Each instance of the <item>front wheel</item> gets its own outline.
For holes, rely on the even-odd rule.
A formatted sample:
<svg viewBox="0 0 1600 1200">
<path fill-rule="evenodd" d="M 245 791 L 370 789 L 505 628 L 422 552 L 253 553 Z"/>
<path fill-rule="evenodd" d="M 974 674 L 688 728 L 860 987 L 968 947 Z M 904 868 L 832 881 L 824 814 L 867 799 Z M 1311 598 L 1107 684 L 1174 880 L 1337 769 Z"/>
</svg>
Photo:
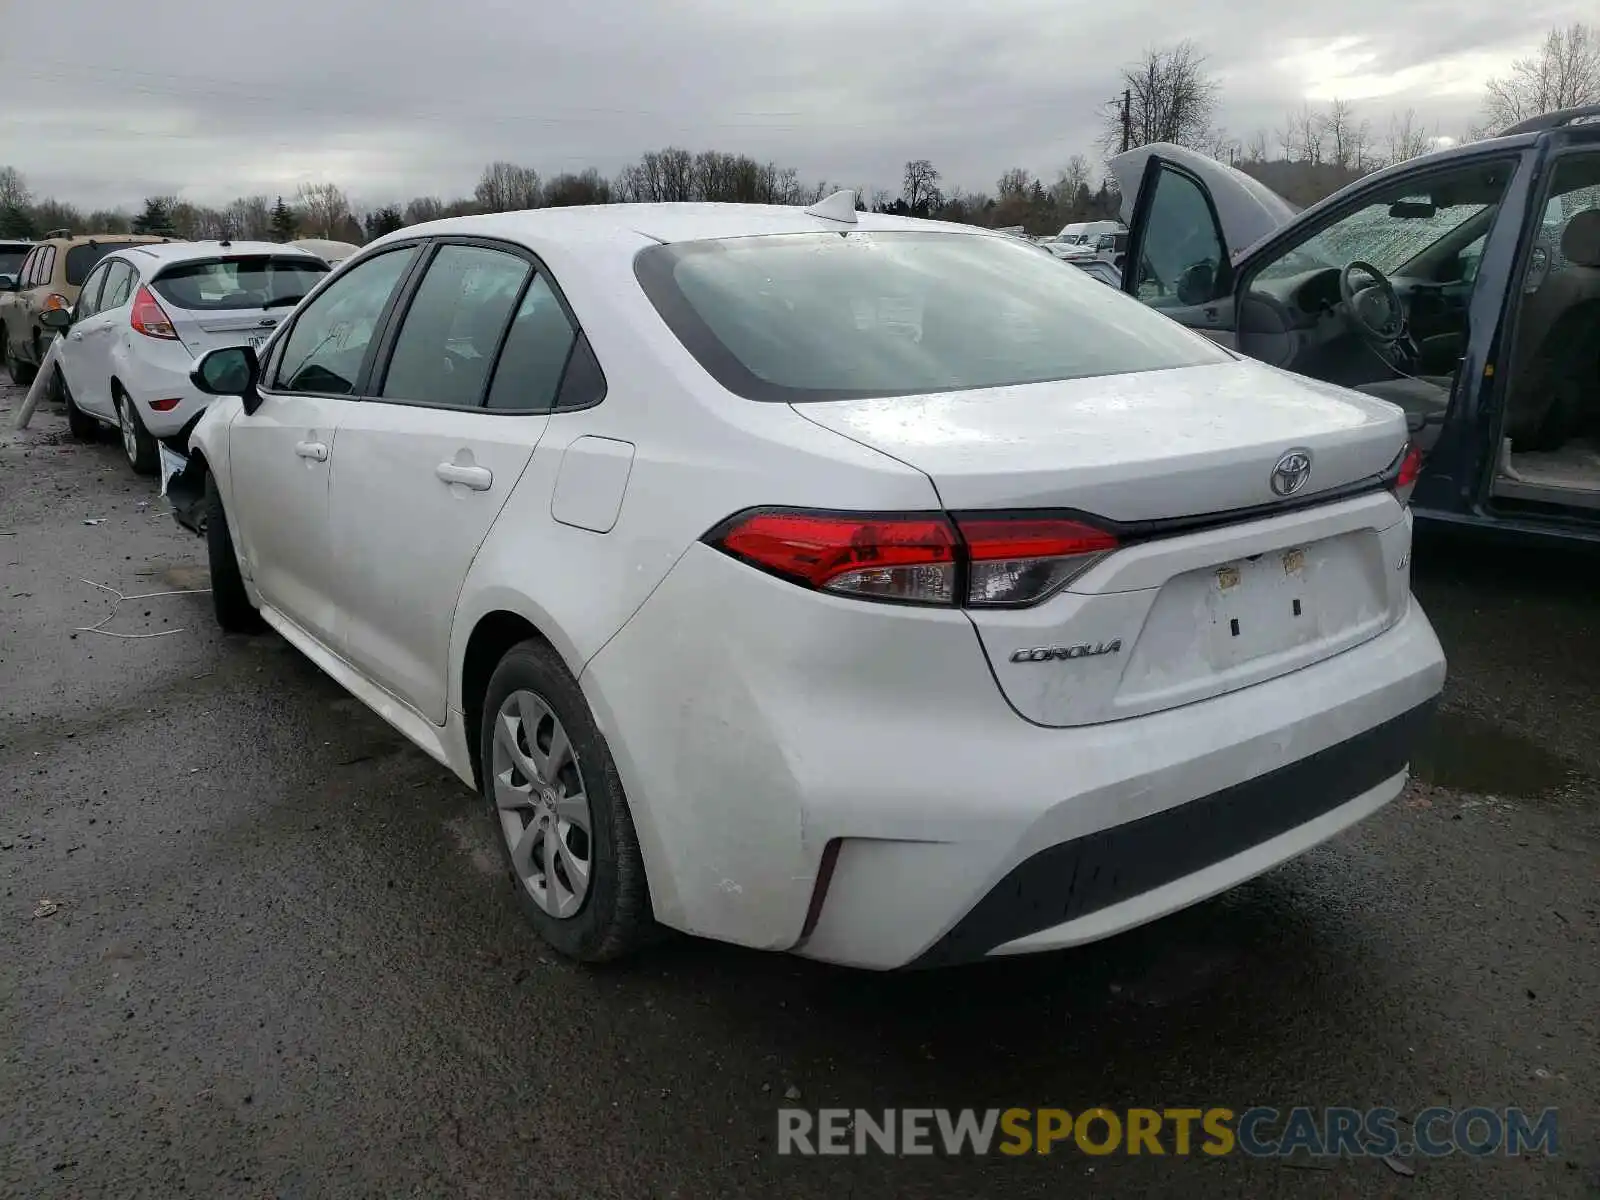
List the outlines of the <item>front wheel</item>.
<svg viewBox="0 0 1600 1200">
<path fill-rule="evenodd" d="M 497 827 L 519 907 L 544 940 L 564 955 L 583 962 L 605 962 L 625 957 L 650 940 L 656 931 L 637 836 L 615 764 L 577 684 L 555 651 L 543 641 L 527 640 L 509 650 L 492 675 L 483 704 L 479 756 L 483 792 Z"/>
<path fill-rule="evenodd" d="M 125 455 L 134 472 L 141 475 L 155 475 L 158 469 L 159 455 L 156 441 L 146 428 L 135 403 L 125 394 L 119 391 L 116 396 L 120 432 Z"/>
<path fill-rule="evenodd" d="M 233 545 L 223 504 L 214 477 L 207 473 L 203 509 L 204 532 L 207 544 L 212 597 L 215 616 L 220 627 L 228 633 L 254 633 L 261 630 L 263 622 L 258 611 L 251 603 L 245 588 L 237 554 Z"/>
</svg>

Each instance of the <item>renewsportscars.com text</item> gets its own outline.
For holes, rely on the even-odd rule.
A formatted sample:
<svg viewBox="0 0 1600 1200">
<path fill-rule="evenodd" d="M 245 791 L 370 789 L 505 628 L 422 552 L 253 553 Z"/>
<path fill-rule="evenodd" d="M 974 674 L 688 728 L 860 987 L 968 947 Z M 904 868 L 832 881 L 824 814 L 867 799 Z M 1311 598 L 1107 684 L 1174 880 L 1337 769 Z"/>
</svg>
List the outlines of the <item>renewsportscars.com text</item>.
<svg viewBox="0 0 1600 1200">
<path fill-rule="evenodd" d="M 1282 1157 L 1299 1153 L 1320 1157 L 1418 1156 L 1558 1154 L 1557 1109 L 1528 1112 L 1515 1107 L 1428 1108 L 1409 1121 L 1393 1108 L 1296 1107 L 1285 1110 L 1260 1106 L 1239 1111 L 1224 1107 L 1089 1109 L 1076 1112 L 1058 1108 L 962 1109 L 779 1109 L 777 1153 L 785 1155 L 1023 1155 L 1073 1151 L 1089 1155 L 1220 1156 Z"/>
</svg>

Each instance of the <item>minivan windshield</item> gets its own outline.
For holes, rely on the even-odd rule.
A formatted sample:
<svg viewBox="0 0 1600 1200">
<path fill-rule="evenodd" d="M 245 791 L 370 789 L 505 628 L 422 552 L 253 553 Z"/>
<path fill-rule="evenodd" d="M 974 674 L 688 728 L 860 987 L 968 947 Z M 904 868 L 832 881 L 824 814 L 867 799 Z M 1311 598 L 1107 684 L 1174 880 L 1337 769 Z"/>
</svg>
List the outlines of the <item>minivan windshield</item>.
<svg viewBox="0 0 1600 1200">
<path fill-rule="evenodd" d="M 746 398 L 784 402 L 902 395 L 986 388 L 1156 370 L 1229 361 L 1226 351 L 1090 276 L 1012 239 L 973 233 L 894 231 L 769 235 L 668 244 L 646 249 L 635 260 L 636 277 L 659 313 L 699 363 L 726 388 Z"/>
</svg>

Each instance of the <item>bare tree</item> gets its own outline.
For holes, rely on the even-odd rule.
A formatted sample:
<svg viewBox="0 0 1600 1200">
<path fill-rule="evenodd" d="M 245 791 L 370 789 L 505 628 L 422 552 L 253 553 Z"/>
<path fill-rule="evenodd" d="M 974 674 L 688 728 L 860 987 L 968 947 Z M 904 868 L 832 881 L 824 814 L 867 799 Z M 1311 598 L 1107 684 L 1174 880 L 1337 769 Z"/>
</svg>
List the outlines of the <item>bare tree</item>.
<svg viewBox="0 0 1600 1200">
<path fill-rule="evenodd" d="M 438 220 L 445 215 L 445 203 L 437 197 L 423 196 L 414 198 L 405 205 L 403 212 L 404 222 L 406 226 Z"/>
<path fill-rule="evenodd" d="M 1168 49 L 1149 49 L 1138 64 L 1125 68 L 1121 74 L 1122 89 L 1128 93 L 1127 131 L 1132 147 L 1161 141 L 1199 147 L 1210 132 L 1219 91 L 1218 82 L 1205 71 L 1205 58 L 1193 43 L 1186 40 Z M 1109 155 L 1121 148 L 1124 131 L 1121 99 L 1103 108 L 1104 129 L 1100 143 Z"/>
<path fill-rule="evenodd" d="M 943 201 L 939 186 L 940 173 L 928 159 L 909 160 L 904 166 L 902 198 L 911 211 L 922 212 L 936 207 Z"/>
<path fill-rule="evenodd" d="M 1420 127 L 1414 109 L 1409 108 L 1403 112 L 1391 115 L 1387 138 L 1387 156 L 1390 163 L 1404 161 L 1426 153 L 1430 150 L 1435 135 Z"/>
<path fill-rule="evenodd" d="M 40 233 L 58 229 L 67 229 L 75 233 L 101 232 L 85 227 L 82 214 L 74 205 L 48 197 L 37 201 L 32 206 L 33 219 Z"/>
<path fill-rule="evenodd" d="M 609 203 L 611 194 L 611 184 L 593 168 L 589 168 L 580 173 L 558 175 L 550 180 L 546 189 L 546 203 L 552 207 Z"/>
<path fill-rule="evenodd" d="M 1351 104 L 1336 96 L 1321 117 L 1322 140 L 1326 146 L 1328 161 L 1338 167 L 1344 168 L 1352 166 L 1355 157 L 1353 143 L 1358 122 Z"/>
<path fill-rule="evenodd" d="M 299 185 L 298 196 L 299 233 L 305 237 L 331 239 L 337 237 L 350 208 L 348 199 L 338 186 L 330 182 Z"/>
<path fill-rule="evenodd" d="M 271 236 L 271 204 L 265 195 L 238 197 L 227 206 L 225 214 L 229 235 L 236 238 L 254 240 L 268 240 Z"/>
<path fill-rule="evenodd" d="M 1033 181 L 1031 174 L 1025 168 L 1015 167 L 1005 171 L 999 179 L 996 186 L 996 194 L 999 199 L 1003 200 L 1015 197 L 1025 197 Z"/>
<path fill-rule="evenodd" d="M 1239 142 L 1224 127 L 1218 126 L 1206 131 L 1197 141 L 1196 148 L 1219 161 L 1233 163 L 1239 156 Z"/>
<path fill-rule="evenodd" d="M 1600 29 L 1576 22 L 1565 28 L 1550 29 L 1537 56 L 1514 61 L 1509 75 L 1489 80 L 1484 106 L 1487 122 L 1496 132 L 1542 113 L 1600 102 Z"/>
<path fill-rule="evenodd" d="M 22 173 L 13 166 L 0 166 L 0 207 L 12 206 L 21 207 L 28 205 L 32 198 L 31 192 Z"/>
<path fill-rule="evenodd" d="M 495 161 L 486 166 L 476 186 L 474 195 L 480 210 L 487 212 L 515 211 L 537 207 L 541 201 L 540 178 L 536 170 L 504 161 Z"/>
<path fill-rule="evenodd" d="M 1269 136 L 1267 129 L 1257 129 L 1248 139 L 1244 148 L 1244 157 L 1247 161 L 1256 162 L 1266 161 L 1268 156 Z"/>
<path fill-rule="evenodd" d="M 1287 114 L 1281 136 L 1286 156 L 1289 160 L 1316 164 L 1322 161 L 1324 125 L 1324 118 L 1308 103 L 1302 103 L 1299 109 Z"/>
<path fill-rule="evenodd" d="M 120 210 L 95 210 L 86 216 L 84 229 L 96 233 L 116 233 L 125 234 L 131 232 L 131 220 L 128 214 Z"/>
</svg>

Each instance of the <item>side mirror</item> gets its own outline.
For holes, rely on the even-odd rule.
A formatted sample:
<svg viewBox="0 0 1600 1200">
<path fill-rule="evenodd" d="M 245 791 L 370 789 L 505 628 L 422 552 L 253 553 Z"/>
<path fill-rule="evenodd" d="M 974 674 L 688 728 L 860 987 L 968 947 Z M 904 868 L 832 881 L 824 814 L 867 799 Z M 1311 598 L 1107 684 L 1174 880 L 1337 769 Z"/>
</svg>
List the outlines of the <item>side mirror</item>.
<svg viewBox="0 0 1600 1200">
<path fill-rule="evenodd" d="M 234 346 L 216 349 L 205 355 L 191 371 L 191 380 L 202 393 L 215 396 L 241 396 L 246 413 L 254 413 L 261 405 L 261 397 L 257 389 L 259 365 L 254 348 Z"/>
<path fill-rule="evenodd" d="M 54 308 L 42 311 L 38 318 L 41 325 L 46 328 L 58 331 L 65 331 L 73 322 L 73 314 L 68 308 Z"/>
<path fill-rule="evenodd" d="M 7 274 L 0 274 L 0 292 L 15 292 L 19 290 L 17 278 L 15 275 Z"/>
<path fill-rule="evenodd" d="M 1177 283 L 1176 294 L 1181 305 L 1195 305 L 1202 304 L 1213 298 L 1213 290 L 1215 282 L 1215 271 L 1213 265 L 1206 260 L 1191 265 L 1183 271 Z"/>
</svg>

